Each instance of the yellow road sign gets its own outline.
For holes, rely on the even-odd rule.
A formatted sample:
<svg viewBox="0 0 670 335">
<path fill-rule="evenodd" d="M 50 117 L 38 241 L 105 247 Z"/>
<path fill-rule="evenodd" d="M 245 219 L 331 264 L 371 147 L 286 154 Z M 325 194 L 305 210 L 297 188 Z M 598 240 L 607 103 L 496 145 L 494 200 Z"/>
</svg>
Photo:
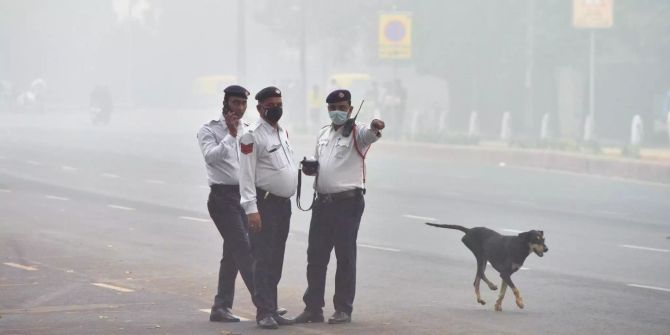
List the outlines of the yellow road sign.
<svg viewBox="0 0 670 335">
<path fill-rule="evenodd" d="M 613 24 L 613 0 L 573 0 L 573 26 L 577 28 L 610 28 Z"/>
<path fill-rule="evenodd" d="M 378 54 L 380 59 L 407 59 L 411 58 L 411 46 L 412 20 L 411 13 L 405 12 L 391 12 L 387 13 L 381 13 L 379 17 L 379 30 L 378 35 L 379 47 Z"/>
</svg>

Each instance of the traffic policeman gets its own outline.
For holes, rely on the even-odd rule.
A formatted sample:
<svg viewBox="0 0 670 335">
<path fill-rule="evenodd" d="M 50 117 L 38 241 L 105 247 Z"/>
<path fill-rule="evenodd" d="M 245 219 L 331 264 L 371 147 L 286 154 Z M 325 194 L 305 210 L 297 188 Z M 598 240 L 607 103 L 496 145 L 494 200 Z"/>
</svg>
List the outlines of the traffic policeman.
<svg viewBox="0 0 670 335">
<path fill-rule="evenodd" d="M 241 319 L 231 313 L 235 288 L 235 282 L 238 271 L 249 291 L 253 293 L 253 282 L 252 261 L 248 231 L 247 218 L 240 204 L 239 179 L 239 143 L 238 139 L 246 133 L 248 125 L 241 119 L 245 112 L 249 93 L 245 88 L 237 85 L 231 85 L 224 89 L 224 96 L 222 112 L 219 118 L 203 125 L 197 135 L 198 141 L 205 160 L 210 190 L 207 204 L 210 215 L 223 239 L 223 253 L 220 263 L 218 288 L 210 314 L 210 321 L 237 322 Z"/>
<path fill-rule="evenodd" d="M 302 298 L 307 308 L 295 319 L 295 323 L 324 322 L 323 314 L 326 274 L 331 252 L 334 247 L 337 260 L 335 280 L 335 292 L 333 300 L 335 312 L 327 322 L 334 324 L 351 322 L 356 282 L 356 273 L 357 235 L 364 208 L 365 155 L 370 146 L 381 137 L 381 131 L 386 126 L 382 120 L 374 119 L 369 125 L 362 123 L 348 123 L 355 120 L 348 120 L 353 110 L 350 91 L 344 90 L 335 90 L 327 96 L 326 100 L 331 124 L 322 128 L 317 138 L 315 157 L 319 163 L 319 170 L 315 185 L 317 196 L 316 202 L 313 208 L 309 231 L 307 276 L 308 286 Z"/>
<path fill-rule="evenodd" d="M 287 131 L 278 123 L 283 113 L 281 91 L 275 87 L 267 87 L 258 92 L 255 97 L 260 118 L 259 122 L 240 138 L 240 181 L 241 203 L 247 216 L 250 228 L 250 239 L 254 263 L 254 297 L 257 308 L 257 323 L 261 328 L 276 329 L 280 325 L 292 324 L 293 320 L 281 317 L 276 313 L 277 305 L 277 287 L 281 277 L 286 242 L 289 231 L 291 212 L 291 204 L 290 197 L 296 192 L 297 182 L 297 165 L 293 157 L 294 153 L 289 141 Z"/>
</svg>

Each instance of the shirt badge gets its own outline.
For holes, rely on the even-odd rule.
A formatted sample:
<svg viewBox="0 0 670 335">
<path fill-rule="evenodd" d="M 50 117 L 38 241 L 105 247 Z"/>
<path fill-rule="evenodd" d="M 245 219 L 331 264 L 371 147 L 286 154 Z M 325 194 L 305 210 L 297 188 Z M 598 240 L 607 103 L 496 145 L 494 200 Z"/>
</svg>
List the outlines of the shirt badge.
<svg viewBox="0 0 670 335">
<path fill-rule="evenodd" d="M 253 143 L 246 144 L 242 143 L 241 142 L 240 148 L 242 153 L 245 154 L 249 154 L 253 152 Z"/>
</svg>

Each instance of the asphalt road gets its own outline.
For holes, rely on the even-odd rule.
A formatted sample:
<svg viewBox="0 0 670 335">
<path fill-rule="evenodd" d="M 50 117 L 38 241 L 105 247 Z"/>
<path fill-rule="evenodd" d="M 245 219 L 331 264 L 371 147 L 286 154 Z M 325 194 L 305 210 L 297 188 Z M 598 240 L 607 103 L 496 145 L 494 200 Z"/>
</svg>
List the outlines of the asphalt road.
<svg viewBox="0 0 670 335">
<path fill-rule="evenodd" d="M 549 334 L 668 334 L 670 320 L 670 186 L 515 167 L 508 164 L 487 165 L 468 163 L 440 153 L 439 147 L 381 141 L 369 152 L 366 209 L 359 235 L 358 287 L 352 324 L 336 326 L 324 324 L 285 327 L 273 333 L 320 334 L 496 334 L 542 333 Z M 155 114 L 115 115 L 114 123 L 106 127 L 90 127 L 85 114 L 43 115 L 0 115 L 0 334 L 191 334 L 262 333 L 251 320 L 235 324 L 209 323 L 207 313 L 215 291 L 221 240 L 206 211 L 207 186 L 203 161 L 194 134 L 210 112 L 190 112 L 166 117 Z M 518 310 L 510 293 L 500 313 L 492 311 L 496 293 L 483 288 L 484 307 L 476 303 L 472 286 L 475 270 L 474 256 L 460 243 L 461 232 L 424 226 L 425 221 L 489 227 L 507 235 L 530 229 L 544 229 L 550 251 L 541 259 L 532 254 L 514 278 L 527 306 Z M 301 297 L 305 287 L 306 241 L 309 217 L 295 208 L 280 290 L 280 302 L 293 316 L 303 309 Z M 253 320 L 253 309 L 244 287 L 239 280 L 234 312 Z M 291 134 L 298 158 L 311 155 L 315 135 Z M 326 314 L 332 313 L 333 266 L 328 277 Z M 494 270 L 488 268 L 489 279 L 500 281 Z M 307 184 L 302 193 L 312 195 Z"/>
</svg>

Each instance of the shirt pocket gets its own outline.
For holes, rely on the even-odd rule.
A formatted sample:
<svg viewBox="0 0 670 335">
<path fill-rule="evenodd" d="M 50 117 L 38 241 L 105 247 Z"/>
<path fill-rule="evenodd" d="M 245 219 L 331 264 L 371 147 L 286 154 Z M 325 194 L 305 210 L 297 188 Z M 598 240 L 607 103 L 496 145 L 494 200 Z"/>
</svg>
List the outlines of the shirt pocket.
<svg viewBox="0 0 670 335">
<path fill-rule="evenodd" d="M 338 138 L 338 139 L 335 145 L 335 155 L 337 158 L 341 158 L 345 157 L 348 152 L 349 152 L 351 143 L 351 137 L 347 137 L 349 138 Z"/>
<path fill-rule="evenodd" d="M 279 169 L 283 169 L 286 165 L 285 158 L 282 157 L 284 154 L 281 144 L 268 144 L 266 147 L 266 153 L 270 160 L 271 165 L 275 168 L 279 170 Z"/>
<path fill-rule="evenodd" d="M 287 140 L 284 141 L 284 142 L 287 149 L 288 159 L 290 159 L 292 163 L 293 162 L 295 161 L 294 158 L 294 150 Z M 293 165 L 293 163 L 289 164 L 292 165 Z M 286 162 L 289 163 L 291 162 Z"/>
<path fill-rule="evenodd" d="M 318 143 L 318 156 L 320 157 L 324 157 L 326 149 L 328 145 L 328 139 L 320 139 Z"/>
</svg>

